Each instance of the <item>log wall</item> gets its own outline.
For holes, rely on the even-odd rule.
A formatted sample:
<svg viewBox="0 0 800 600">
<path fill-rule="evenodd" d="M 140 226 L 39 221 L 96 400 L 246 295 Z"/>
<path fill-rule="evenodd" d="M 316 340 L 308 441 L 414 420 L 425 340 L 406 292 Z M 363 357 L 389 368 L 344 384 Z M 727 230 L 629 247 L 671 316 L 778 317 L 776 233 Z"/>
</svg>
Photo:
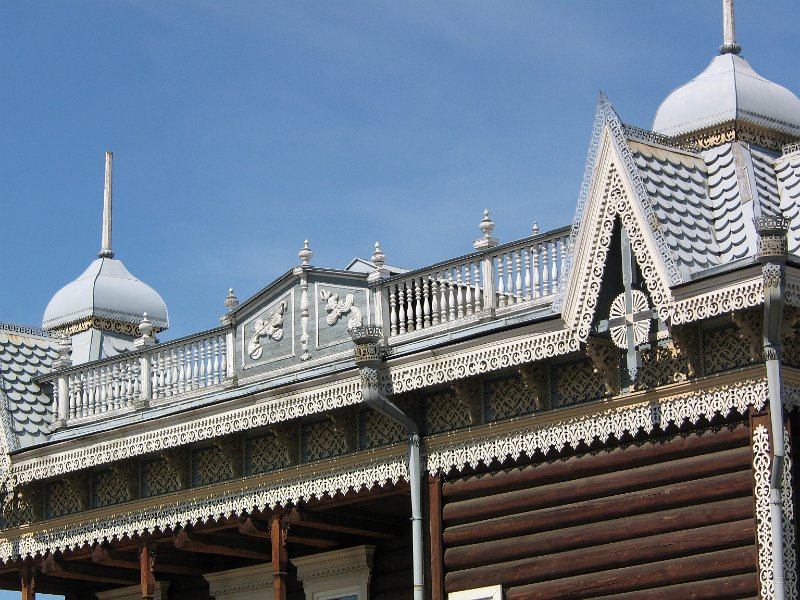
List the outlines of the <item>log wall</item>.
<svg viewBox="0 0 800 600">
<path fill-rule="evenodd" d="M 614 600 L 662 598 L 748 598 L 757 596 L 757 558 L 753 496 L 752 456 L 749 426 L 741 424 L 718 430 L 693 433 L 538 464 L 447 481 L 442 486 L 445 593 L 501 583 L 508 599 L 603 598 L 613 595 Z"/>
</svg>

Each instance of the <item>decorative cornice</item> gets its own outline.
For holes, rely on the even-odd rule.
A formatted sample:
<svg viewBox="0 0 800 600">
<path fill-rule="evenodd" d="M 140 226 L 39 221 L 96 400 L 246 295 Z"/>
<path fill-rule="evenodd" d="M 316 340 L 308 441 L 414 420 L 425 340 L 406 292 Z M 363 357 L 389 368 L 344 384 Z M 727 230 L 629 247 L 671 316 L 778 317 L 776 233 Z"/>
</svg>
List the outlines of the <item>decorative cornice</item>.
<svg viewBox="0 0 800 600">
<path fill-rule="evenodd" d="M 394 394 L 406 392 L 434 385 L 451 382 L 471 376 L 520 365 L 576 351 L 579 349 L 579 344 L 570 331 L 561 330 L 537 335 L 521 335 L 484 345 L 432 357 L 426 353 L 423 358 L 411 364 L 406 364 L 390 367 L 389 374 L 382 374 L 381 385 L 386 393 Z"/>
<path fill-rule="evenodd" d="M 159 501 L 155 498 L 130 504 L 134 507 L 115 506 L 5 532 L 6 538 L 0 540 L 0 559 L 8 561 L 18 557 L 42 555 L 48 552 L 62 551 L 107 540 L 118 539 L 147 531 L 174 529 L 198 522 L 214 521 L 233 515 L 280 506 L 338 493 L 407 481 L 408 475 L 405 444 L 363 455 L 321 462 L 267 475 L 244 480 L 239 488 L 231 489 L 232 482 L 190 490 Z"/>
<path fill-rule="evenodd" d="M 706 293 L 678 301 L 674 305 L 671 316 L 672 324 L 678 325 L 697 321 L 763 304 L 764 300 L 763 278 L 759 277 L 748 281 L 722 287 Z"/>
<path fill-rule="evenodd" d="M 21 556 L 42 554 L 149 531 L 173 529 L 193 523 L 211 521 L 234 514 L 266 509 L 338 493 L 398 483 L 408 477 L 405 445 L 401 443 L 391 447 L 302 466 L 270 474 L 180 492 L 163 499 L 148 499 L 86 512 L 5 532 L 6 538 L 0 541 L 0 559 L 9 560 Z M 660 396 L 653 392 L 637 394 L 632 398 L 623 397 L 594 411 L 588 406 L 547 413 L 544 418 L 557 419 L 538 425 L 539 416 L 426 439 L 427 470 L 432 473 L 463 469 L 481 462 L 485 464 L 537 453 L 611 440 L 642 431 L 648 433 L 671 424 L 698 424 L 700 420 L 746 413 L 748 409 L 762 410 L 767 396 L 766 382 L 758 370 L 750 370 L 752 377 L 740 380 L 742 372 L 701 382 L 713 387 L 684 391 L 698 382 L 675 385 L 673 395 Z M 800 385 L 786 383 L 787 405 L 800 395 Z"/>
<path fill-rule="evenodd" d="M 734 413 L 744 414 L 751 406 L 757 410 L 763 408 L 767 394 L 767 388 L 765 379 L 749 379 L 742 381 L 735 381 L 710 389 L 686 392 L 660 400 L 647 400 L 621 407 L 614 407 L 539 426 L 534 425 L 500 433 L 492 432 L 455 441 L 432 441 L 427 457 L 427 466 L 430 473 L 447 473 L 452 469 L 461 470 L 468 466 L 475 467 L 479 461 L 489 464 L 495 461 L 502 462 L 510 457 L 513 461 L 523 455 L 532 456 L 537 452 L 547 453 L 551 448 L 560 451 L 567 447 L 576 448 L 582 443 L 589 445 L 596 441 L 604 443 L 613 438 L 619 439 L 625 434 L 634 434 L 639 431 L 650 432 L 657 427 L 664 428 L 671 423 L 679 426 L 685 423 L 696 424 L 703 418 L 711 419 L 715 415 L 726 417 Z"/>
</svg>

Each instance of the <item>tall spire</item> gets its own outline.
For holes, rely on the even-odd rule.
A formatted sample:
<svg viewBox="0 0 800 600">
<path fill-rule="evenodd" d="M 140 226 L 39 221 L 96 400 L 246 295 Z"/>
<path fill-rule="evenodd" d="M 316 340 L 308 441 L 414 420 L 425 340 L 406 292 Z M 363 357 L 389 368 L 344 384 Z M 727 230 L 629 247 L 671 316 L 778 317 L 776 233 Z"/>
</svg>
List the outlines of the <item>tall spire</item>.
<svg viewBox="0 0 800 600">
<path fill-rule="evenodd" d="M 111 151 L 106 151 L 104 194 L 102 236 L 101 249 L 97 256 L 101 258 L 113 258 L 114 254 L 112 250 L 112 169 L 113 155 Z"/>
<path fill-rule="evenodd" d="M 741 51 L 741 46 L 736 43 L 735 34 L 735 24 L 733 0 L 723 0 L 723 43 L 719 50 L 721 54 L 739 54 Z"/>
</svg>

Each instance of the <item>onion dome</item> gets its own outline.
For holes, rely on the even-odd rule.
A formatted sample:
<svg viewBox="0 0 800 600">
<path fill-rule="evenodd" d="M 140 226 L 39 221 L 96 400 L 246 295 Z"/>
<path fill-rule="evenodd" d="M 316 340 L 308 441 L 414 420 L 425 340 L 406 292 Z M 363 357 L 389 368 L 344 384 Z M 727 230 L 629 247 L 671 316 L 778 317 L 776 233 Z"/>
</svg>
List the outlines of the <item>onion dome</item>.
<svg viewBox="0 0 800 600">
<path fill-rule="evenodd" d="M 738 139 L 769 148 L 780 149 L 781 145 L 800 139 L 800 99 L 790 90 L 759 75 L 739 53 L 741 49 L 735 40 L 732 0 L 723 2 L 725 22 L 724 42 L 720 49 L 721 54 L 713 59 L 708 67 L 694 79 L 673 91 L 661 104 L 654 119 L 653 130 L 666 136 L 697 143 L 702 147 L 710 147 Z"/>
<path fill-rule="evenodd" d="M 93 326 L 92 322 L 95 318 L 106 322 L 102 328 L 133 334 L 145 311 L 158 331 L 168 328 L 168 315 L 166 305 L 160 295 L 149 286 L 132 275 L 120 260 L 103 257 L 94 260 L 79 277 L 59 290 L 48 303 L 43 320 L 43 328 L 50 330 L 67 330 L 71 332 Z"/>
<path fill-rule="evenodd" d="M 137 327 L 142 320 L 143 313 L 147 314 L 156 331 L 162 331 L 169 326 L 166 304 L 157 292 L 131 274 L 120 260 L 115 259 L 111 246 L 111 183 L 112 155 L 107 151 L 102 244 L 98 256 L 79 277 L 59 290 L 48 303 L 43 318 L 43 328 L 73 335 L 89 329 L 97 329 L 133 337 L 138 335 Z"/>
</svg>

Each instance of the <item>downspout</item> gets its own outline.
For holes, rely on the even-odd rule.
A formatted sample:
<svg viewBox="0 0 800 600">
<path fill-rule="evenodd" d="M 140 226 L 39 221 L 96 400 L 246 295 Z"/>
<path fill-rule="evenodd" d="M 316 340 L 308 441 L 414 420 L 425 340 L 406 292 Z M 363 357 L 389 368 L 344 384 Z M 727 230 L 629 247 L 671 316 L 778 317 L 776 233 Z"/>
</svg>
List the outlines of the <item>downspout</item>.
<svg viewBox="0 0 800 600">
<path fill-rule="evenodd" d="M 413 600 L 424 600 L 423 540 L 421 498 L 421 466 L 419 429 L 414 421 L 399 408 L 380 393 L 378 370 L 384 358 L 383 331 L 379 325 L 353 327 L 349 331 L 355 345 L 354 354 L 355 362 L 361 374 L 363 400 L 368 406 L 402 426 L 408 435 L 408 466 L 411 502 L 413 572 Z"/>
<path fill-rule="evenodd" d="M 784 459 L 784 424 L 781 361 L 781 339 L 784 309 L 785 265 L 787 253 L 787 233 L 789 220 L 783 217 L 762 216 L 753 219 L 758 233 L 758 257 L 762 264 L 764 287 L 763 351 L 767 375 L 768 394 L 771 425 L 773 462 L 770 480 L 770 516 L 772 536 L 772 552 L 774 595 L 775 600 L 785 600 L 784 557 L 781 496 Z"/>
</svg>

